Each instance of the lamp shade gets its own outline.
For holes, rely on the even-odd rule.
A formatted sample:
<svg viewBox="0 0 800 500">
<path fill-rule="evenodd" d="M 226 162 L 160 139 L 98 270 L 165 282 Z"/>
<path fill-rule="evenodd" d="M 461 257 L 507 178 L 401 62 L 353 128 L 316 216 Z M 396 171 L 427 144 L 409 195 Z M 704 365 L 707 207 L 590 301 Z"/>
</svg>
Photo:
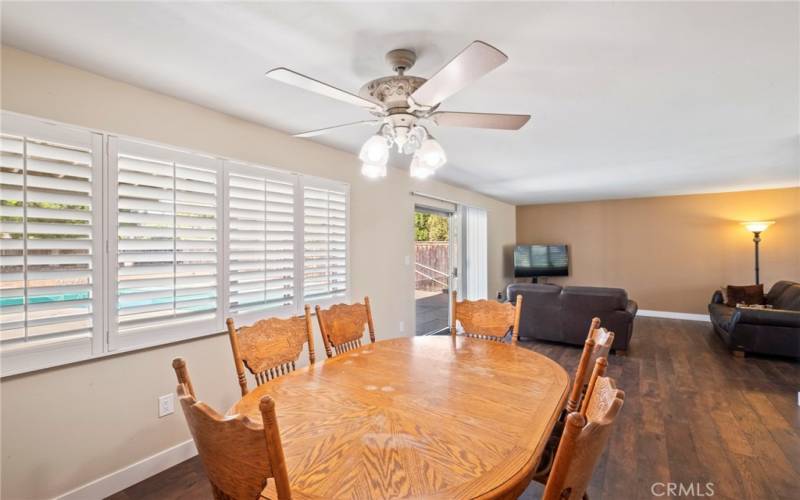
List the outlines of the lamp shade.
<svg viewBox="0 0 800 500">
<path fill-rule="evenodd" d="M 774 224 L 774 221 L 750 221 L 740 223 L 749 231 L 755 233 L 760 233 L 765 231 L 770 226 Z"/>
</svg>

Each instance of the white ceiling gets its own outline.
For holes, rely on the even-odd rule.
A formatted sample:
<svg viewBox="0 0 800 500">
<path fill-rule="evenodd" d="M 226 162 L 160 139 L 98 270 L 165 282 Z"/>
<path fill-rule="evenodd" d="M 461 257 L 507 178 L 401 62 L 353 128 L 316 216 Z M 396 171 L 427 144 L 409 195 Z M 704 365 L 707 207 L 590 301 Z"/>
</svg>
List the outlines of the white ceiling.
<svg viewBox="0 0 800 500">
<path fill-rule="evenodd" d="M 266 79 L 263 72 L 275 66 L 285 66 L 354 92 L 366 81 L 390 73 L 382 57 L 391 48 L 413 48 L 420 58 L 410 73 L 427 77 L 474 39 L 484 40 L 507 53 L 511 61 L 445 102 L 441 109 L 464 111 L 530 113 L 534 118 L 519 132 L 443 128 L 433 131 L 447 151 L 450 162 L 437 175 L 442 179 L 516 204 L 650 196 L 800 185 L 799 16 L 797 3 L 329 3 L 19 3 L 2 2 L 2 41 L 6 44 L 292 133 L 368 118 L 367 112 Z M 355 153 L 371 131 L 360 127 L 319 138 L 321 142 Z M 392 161 L 404 167 L 407 156 Z"/>
</svg>

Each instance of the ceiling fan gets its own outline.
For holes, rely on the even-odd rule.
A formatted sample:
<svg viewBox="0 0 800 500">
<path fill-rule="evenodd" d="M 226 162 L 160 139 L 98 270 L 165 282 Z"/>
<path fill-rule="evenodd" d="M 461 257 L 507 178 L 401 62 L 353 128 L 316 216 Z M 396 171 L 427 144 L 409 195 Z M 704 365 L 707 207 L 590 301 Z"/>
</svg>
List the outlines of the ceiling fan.
<svg viewBox="0 0 800 500">
<path fill-rule="evenodd" d="M 404 74 L 416 63 L 416 53 L 407 49 L 396 49 L 387 53 L 386 60 L 397 74 L 375 79 L 366 83 L 356 95 L 283 67 L 272 69 L 265 74 L 270 78 L 365 109 L 377 118 L 365 120 L 294 134 L 298 137 L 311 137 L 350 127 L 380 125 L 378 131 L 364 143 L 359 154 L 362 163 L 362 173 L 369 177 L 385 177 L 390 150 L 394 145 L 399 153 L 413 155 L 410 167 L 411 176 L 425 179 L 446 163 L 446 156 L 440 144 L 432 136 L 425 125 L 429 122 L 441 126 L 466 127 L 511 130 L 518 130 L 529 121 L 530 115 L 438 111 L 440 104 L 469 84 L 506 62 L 508 58 L 504 53 L 482 41 L 474 41 L 464 49 L 429 79 Z"/>
</svg>

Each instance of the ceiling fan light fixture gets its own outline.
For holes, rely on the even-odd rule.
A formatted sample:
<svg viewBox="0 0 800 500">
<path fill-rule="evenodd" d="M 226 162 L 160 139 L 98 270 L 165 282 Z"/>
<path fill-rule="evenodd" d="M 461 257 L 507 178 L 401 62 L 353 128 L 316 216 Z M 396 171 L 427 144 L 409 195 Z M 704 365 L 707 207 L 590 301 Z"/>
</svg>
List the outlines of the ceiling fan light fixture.
<svg viewBox="0 0 800 500">
<path fill-rule="evenodd" d="M 362 146 L 359 155 L 359 159 L 365 164 L 376 166 L 385 166 L 387 164 L 389 157 L 389 146 L 385 137 L 379 134 L 377 134 L 370 137 Z"/>
<path fill-rule="evenodd" d="M 373 164 L 364 162 L 362 165 L 361 170 L 362 175 L 366 177 L 374 179 L 386 177 L 387 173 L 387 168 L 386 164 Z"/>
<path fill-rule="evenodd" d="M 438 126 L 481 128 L 500 130 L 518 130 L 528 122 L 530 115 L 444 111 L 438 111 L 442 102 L 509 60 L 499 49 L 476 39 L 428 79 L 406 74 L 416 61 L 417 55 L 413 50 L 403 48 L 390 51 L 385 57 L 396 74 L 377 78 L 365 83 L 356 95 L 287 68 L 279 67 L 267 72 L 268 77 L 295 87 L 359 107 L 370 112 L 375 118 L 295 134 L 296 137 L 311 137 L 338 130 L 363 125 L 381 125 L 376 134 L 365 141 L 361 147 L 358 156 L 362 163 L 362 175 L 373 178 L 386 177 L 389 157 L 392 149 L 403 155 L 413 155 L 410 171 L 412 177 L 424 179 L 432 175 L 448 161 L 443 148 L 428 132 L 424 124 L 431 123 Z"/>
</svg>

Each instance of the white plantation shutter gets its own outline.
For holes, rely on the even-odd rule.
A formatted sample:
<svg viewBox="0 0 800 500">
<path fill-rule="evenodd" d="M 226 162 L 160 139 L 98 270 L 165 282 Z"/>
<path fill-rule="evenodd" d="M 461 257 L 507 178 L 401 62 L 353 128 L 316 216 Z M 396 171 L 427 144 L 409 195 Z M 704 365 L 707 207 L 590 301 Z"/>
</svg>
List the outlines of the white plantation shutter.
<svg viewBox="0 0 800 500">
<path fill-rule="evenodd" d="M 348 189 L 346 185 L 318 180 L 304 179 L 303 192 L 303 231 L 304 235 L 303 248 L 303 294 L 306 303 L 319 303 L 340 301 L 348 295 L 348 232 L 347 228 L 348 206 Z"/>
<path fill-rule="evenodd" d="M 222 330 L 221 294 L 220 290 L 222 253 L 221 234 L 221 161 L 201 155 L 186 153 L 167 148 L 109 138 L 115 189 L 117 195 L 115 211 L 117 232 L 111 257 L 115 264 L 114 301 L 112 332 L 113 348 L 126 348 L 146 343 L 214 333 Z"/>
<path fill-rule="evenodd" d="M 0 337 L 3 354 L 3 375 L 25 370 L 18 362 L 24 350 L 25 363 L 43 364 L 37 353 L 48 356 L 62 347 L 65 361 L 88 357 L 101 339 L 102 318 L 100 297 L 102 257 L 99 240 L 101 217 L 99 166 L 102 155 L 102 142 L 99 134 L 48 124 L 25 117 L 4 115 L 0 144 L 2 158 L 0 174 Z"/>
<path fill-rule="evenodd" d="M 4 376 L 134 349 L 224 332 L 224 318 L 234 316 L 241 325 L 266 317 L 300 314 L 304 305 L 347 301 L 349 292 L 349 185 L 127 139 L 3 111 L 0 115 L 0 368 Z"/>
<path fill-rule="evenodd" d="M 292 313 L 296 312 L 295 286 L 295 206 L 296 176 L 275 172 L 264 168 L 226 162 L 227 225 L 226 229 L 228 264 L 228 314 L 237 317 L 259 319 L 269 315 Z"/>
</svg>

